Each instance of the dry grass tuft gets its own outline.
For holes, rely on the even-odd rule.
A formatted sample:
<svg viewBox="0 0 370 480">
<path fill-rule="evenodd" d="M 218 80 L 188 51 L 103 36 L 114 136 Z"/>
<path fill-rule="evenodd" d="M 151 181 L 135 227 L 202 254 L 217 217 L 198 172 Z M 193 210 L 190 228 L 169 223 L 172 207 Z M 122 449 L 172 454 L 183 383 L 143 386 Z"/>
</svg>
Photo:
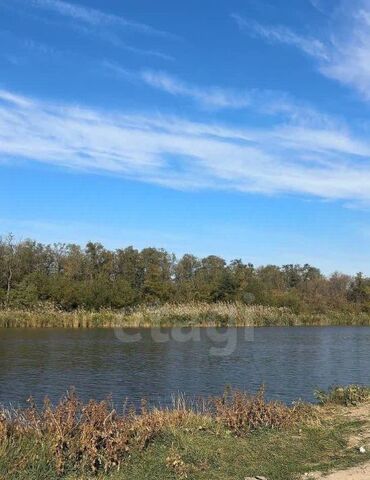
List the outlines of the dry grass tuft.
<svg viewBox="0 0 370 480">
<path fill-rule="evenodd" d="M 256 395 L 250 395 L 246 393 L 238 391 L 232 392 L 226 392 L 224 396 L 220 398 L 216 398 L 214 402 L 217 420 L 227 427 L 229 430 L 239 436 L 245 435 L 257 429 L 280 429 L 292 426 L 299 419 L 299 409 L 295 407 L 289 407 L 282 403 L 275 401 L 267 402 L 264 397 L 264 390 L 262 386 Z"/>
<path fill-rule="evenodd" d="M 53 457 L 55 461 L 55 467 L 58 473 L 62 473 L 69 467 L 78 467 L 83 471 L 97 472 L 102 471 L 106 472 L 115 467 L 119 468 L 122 462 L 132 449 L 144 449 L 160 431 L 164 424 L 164 416 L 153 412 L 143 411 L 141 415 L 136 415 L 133 411 L 121 416 L 117 414 L 109 399 L 101 402 L 91 401 L 84 406 L 73 392 L 69 392 L 54 409 L 47 398 L 42 409 L 38 410 L 31 400 L 29 408 L 11 411 L 9 415 L 0 413 L 0 441 L 30 436 L 40 443 L 51 440 Z"/>
<path fill-rule="evenodd" d="M 54 305 L 46 303 L 32 309 L 0 309 L 0 327 L 31 328 L 54 328 L 58 327 L 69 328 L 112 328 L 135 327 L 210 326 L 238 326 L 243 327 L 319 325 L 323 326 L 334 325 L 370 325 L 370 316 L 367 312 L 355 313 L 329 311 L 321 314 L 307 313 L 296 314 L 289 307 L 282 307 L 258 305 L 249 305 L 239 302 L 220 302 L 216 303 L 196 302 L 186 303 L 169 303 L 161 305 L 151 306 L 142 305 L 137 307 L 123 310 L 101 309 L 97 311 L 92 311 L 81 308 L 73 311 L 66 311 L 58 309 Z"/>
<path fill-rule="evenodd" d="M 189 467 L 185 462 L 179 453 L 175 452 L 170 452 L 170 454 L 166 459 L 166 464 L 167 468 L 173 472 L 176 476 L 176 478 L 183 479 L 187 479 L 189 475 L 190 471 Z"/>
<path fill-rule="evenodd" d="M 31 399 L 28 408 L 13 410 L 0 410 L 0 444 L 30 438 L 35 446 L 49 444 L 55 470 L 59 475 L 71 471 L 97 473 L 119 469 L 132 453 L 145 450 L 153 440 L 164 432 L 180 427 L 187 431 L 194 429 L 198 431 L 206 430 L 212 423 L 233 432 L 237 436 L 245 435 L 260 428 L 279 429 L 290 427 L 299 420 L 298 410 L 294 407 L 288 407 L 277 402 L 265 402 L 262 388 L 255 397 L 241 392 L 230 392 L 219 398 L 188 404 L 184 398 L 177 399 L 172 408 L 150 409 L 143 403 L 140 413 L 130 408 L 121 415 L 117 413 L 109 399 L 99 402 L 91 401 L 84 405 L 71 390 L 54 408 L 47 398 L 39 410 Z M 168 459 L 167 465 L 181 478 L 186 478 L 188 471 L 183 460 L 175 456 Z"/>
<path fill-rule="evenodd" d="M 287 308 L 272 307 L 256 305 L 246 305 L 238 302 L 232 303 L 222 302 L 209 304 L 204 302 L 190 302 L 185 304 L 167 304 L 156 306 L 140 306 L 136 308 L 119 311 L 107 309 L 102 309 L 98 311 L 91 311 L 80 309 L 70 312 L 60 310 L 51 305 L 46 304 L 32 310 L 0 309 L 0 327 L 24 327 L 35 328 L 39 327 L 90 328 L 101 327 L 106 328 L 168 326 L 258 326 L 281 325 L 296 325 L 298 321 L 297 317 Z"/>
</svg>

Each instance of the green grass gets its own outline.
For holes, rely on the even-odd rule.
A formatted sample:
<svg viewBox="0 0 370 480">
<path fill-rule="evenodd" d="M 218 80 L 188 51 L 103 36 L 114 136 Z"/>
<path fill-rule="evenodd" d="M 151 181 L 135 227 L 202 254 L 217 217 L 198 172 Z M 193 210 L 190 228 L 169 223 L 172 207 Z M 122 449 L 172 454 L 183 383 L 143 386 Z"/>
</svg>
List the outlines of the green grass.
<svg viewBox="0 0 370 480">
<path fill-rule="evenodd" d="M 70 392 L 54 407 L 46 400 L 43 409 L 31 404 L 29 408 L 14 410 L 0 409 L 0 480 L 86 480 L 96 478 L 103 480 L 242 480 L 246 477 L 263 476 L 270 480 L 292 480 L 300 478 L 307 472 L 340 469 L 370 460 L 370 453 L 360 454 L 357 443 L 369 437 L 370 424 L 369 411 L 370 388 L 352 385 L 347 387 L 335 387 L 322 394 L 322 404 L 316 406 L 298 403 L 290 406 L 277 402 L 264 400 L 263 388 L 255 395 L 229 391 L 223 396 L 189 406 L 182 397 L 170 408 L 148 410 L 144 403 L 141 412 L 132 411 L 122 414 L 117 413 L 110 401 L 81 403 L 74 392 Z"/>
<path fill-rule="evenodd" d="M 333 468 L 342 468 L 369 459 L 366 455 L 362 456 L 354 449 L 347 449 L 347 440 L 350 434 L 359 428 L 359 423 L 342 418 L 334 419 L 324 419 L 312 426 L 301 424 L 285 431 L 260 430 L 244 437 L 237 437 L 216 422 L 198 417 L 183 426 L 170 427 L 164 431 L 143 451 L 135 450 L 122 466 L 120 471 L 96 476 L 74 472 L 72 467 L 62 477 L 56 474 L 50 452 L 53 442 L 41 444 L 31 437 L 3 444 L 0 448 L 0 478 L 5 480 L 84 480 L 95 478 L 106 480 L 179 480 L 183 479 L 204 480 L 242 480 L 247 476 L 263 475 L 270 480 L 291 480 L 308 471 L 319 470 L 323 471 Z"/>
<path fill-rule="evenodd" d="M 350 406 L 354 406 L 365 401 L 369 398 L 370 392 L 370 387 L 357 385 L 350 385 L 346 386 L 335 386 L 331 387 L 328 391 L 324 391 L 320 390 L 315 391 L 315 395 L 317 399 L 322 405 L 329 404 Z"/>
<path fill-rule="evenodd" d="M 247 476 L 263 475 L 272 480 L 287 480 L 293 478 L 298 473 L 307 471 L 307 465 L 315 463 L 320 459 L 323 464 L 330 464 L 332 460 L 332 452 L 344 445 L 341 437 L 331 432 L 327 433 L 318 429 L 306 431 L 299 436 L 291 433 L 272 432 L 262 432 L 253 434 L 248 438 L 237 438 L 225 435 L 217 436 L 206 433 L 194 433 L 190 435 L 181 431 L 175 432 L 161 443 L 153 447 L 149 455 L 139 458 L 129 466 L 127 473 L 120 478 L 140 479 L 145 478 L 150 470 L 150 478 L 161 479 L 170 479 L 181 478 L 181 469 L 176 476 L 176 470 L 169 468 L 166 462 L 166 458 L 180 458 L 184 463 L 183 470 L 187 477 L 202 480 L 208 480 L 215 479 L 220 480 L 243 479 Z"/>
</svg>

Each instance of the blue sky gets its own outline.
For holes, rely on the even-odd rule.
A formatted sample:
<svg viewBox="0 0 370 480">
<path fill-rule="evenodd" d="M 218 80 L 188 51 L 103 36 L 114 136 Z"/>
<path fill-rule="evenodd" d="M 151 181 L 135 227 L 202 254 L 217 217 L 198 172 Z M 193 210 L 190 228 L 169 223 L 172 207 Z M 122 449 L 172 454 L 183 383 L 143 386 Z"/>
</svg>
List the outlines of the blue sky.
<svg viewBox="0 0 370 480">
<path fill-rule="evenodd" d="M 66 2 L 61 0 L 0 0 L 0 232 L 47 242 L 73 242 L 100 241 L 112 248 L 130 245 L 163 247 L 178 254 L 189 252 L 199 255 L 218 254 L 228 259 L 239 258 L 257 264 L 313 263 L 327 273 L 335 270 L 370 273 L 370 103 L 370 0 L 209 0 L 197 1 L 83 0 Z"/>
</svg>

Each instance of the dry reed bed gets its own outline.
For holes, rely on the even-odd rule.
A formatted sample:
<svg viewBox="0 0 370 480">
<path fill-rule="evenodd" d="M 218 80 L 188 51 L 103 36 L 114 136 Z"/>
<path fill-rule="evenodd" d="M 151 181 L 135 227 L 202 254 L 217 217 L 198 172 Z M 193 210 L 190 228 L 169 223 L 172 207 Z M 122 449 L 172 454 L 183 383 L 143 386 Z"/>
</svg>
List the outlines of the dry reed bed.
<svg viewBox="0 0 370 480">
<path fill-rule="evenodd" d="M 44 305 L 36 309 L 28 310 L 0 309 L 0 327 L 52 327 L 75 328 L 100 328 L 179 326 L 288 326 L 317 325 L 321 326 L 332 325 L 370 325 L 370 314 L 360 313 L 329 312 L 325 314 L 296 314 L 286 307 L 273 307 L 257 305 L 247 305 L 240 303 L 229 303 L 223 302 L 211 304 L 198 302 L 185 304 L 165 304 L 161 306 L 141 306 L 131 310 L 119 311 L 104 309 L 96 312 L 79 309 L 72 312 L 63 311 L 49 305 Z"/>
<path fill-rule="evenodd" d="M 140 413 L 130 408 L 119 415 L 109 400 L 100 402 L 92 401 L 84 405 L 73 392 L 68 393 L 54 408 L 46 398 L 42 408 L 38 409 L 31 401 L 28 408 L 13 410 L 1 409 L 0 414 L 0 444 L 15 445 L 25 439 L 30 439 L 35 453 L 47 445 L 56 472 L 61 474 L 71 470 L 82 472 L 107 472 L 114 469 L 119 469 L 134 451 L 143 451 L 157 437 L 172 428 L 188 428 L 194 426 L 199 430 L 210 430 L 220 428 L 237 436 L 245 436 L 258 429 L 284 429 L 293 426 L 314 409 L 309 406 L 297 405 L 290 407 L 278 402 L 266 402 L 262 388 L 255 396 L 239 392 L 230 392 L 219 398 L 210 399 L 190 406 L 182 399 L 174 403 L 173 408 L 157 409 L 148 409 L 143 402 Z M 29 460 L 20 458 L 16 468 Z"/>
</svg>

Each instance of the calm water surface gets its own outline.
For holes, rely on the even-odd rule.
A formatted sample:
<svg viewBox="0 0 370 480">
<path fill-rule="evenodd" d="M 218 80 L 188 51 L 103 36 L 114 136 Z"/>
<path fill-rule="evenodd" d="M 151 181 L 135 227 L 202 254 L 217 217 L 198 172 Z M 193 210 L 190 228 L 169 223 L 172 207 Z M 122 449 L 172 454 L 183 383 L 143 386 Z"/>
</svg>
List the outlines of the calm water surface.
<svg viewBox="0 0 370 480">
<path fill-rule="evenodd" d="M 312 392 L 317 387 L 326 388 L 333 384 L 363 383 L 370 384 L 370 327 L 292 328 L 269 328 L 254 329 L 254 341 L 244 341 L 246 335 L 251 340 L 251 330 L 236 329 L 238 342 L 233 352 L 227 356 L 217 356 L 209 354 L 215 342 L 210 339 L 206 329 L 200 329 L 200 341 L 177 342 L 173 339 L 160 343 L 154 341 L 150 330 L 140 330 L 142 341 L 135 343 L 122 343 L 115 334 L 114 330 L 24 329 L 0 329 L 0 403 L 23 404 L 31 393 L 39 402 L 47 394 L 55 402 L 70 386 L 74 386 L 83 399 L 95 398 L 100 399 L 112 394 L 116 403 L 129 396 L 134 402 L 143 397 L 156 401 L 168 402 L 172 393 L 181 392 L 191 395 L 221 394 L 226 384 L 253 392 L 264 382 L 268 397 L 288 401 L 299 399 L 313 400 Z"/>
</svg>

